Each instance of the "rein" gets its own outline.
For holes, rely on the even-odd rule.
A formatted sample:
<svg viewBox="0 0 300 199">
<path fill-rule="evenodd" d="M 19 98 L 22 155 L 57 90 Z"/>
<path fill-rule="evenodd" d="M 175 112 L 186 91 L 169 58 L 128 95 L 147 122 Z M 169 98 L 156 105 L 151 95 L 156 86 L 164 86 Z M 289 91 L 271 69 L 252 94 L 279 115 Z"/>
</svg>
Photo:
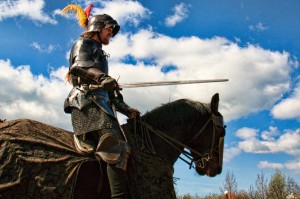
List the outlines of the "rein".
<svg viewBox="0 0 300 199">
<path fill-rule="evenodd" d="M 180 142 L 172 137 L 163 132 L 153 128 L 153 127 L 145 122 L 138 120 L 136 121 L 138 122 L 144 126 L 149 130 L 154 133 L 169 144 L 174 148 L 181 153 L 187 158 L 191 161 L 190 162 L 181 157 L 178 157 L 183 161 L 188 164 L 190 169 L 193 167 L 193 163 L 195 163 L 196 167 L 202 168 L 203 169 L 208 161 L 212 158 L 212 154 L 214 146 L 215 134 L 215 127 L 224 126 L 220 125 L 219 126 L 220 121 L 214 118 L 218 118 L 218 117 L 212 114 L 212 115 L 206 122 L 203 127 L 199 130 L 197 134 L 195 134 L 189 142 L 190 143 L 196 139 L 199 135 L 203 133 L 207 126 L 212 120 L 213 124 L 213 136 L 211 144 L 210 152 L 208 153 L 203 154 L 196 150 L 181 142 Z M 200 157 L 198 160 L 194 160 L 192 156 L 192 152 L 193 153 Z M 187 149 L 191 152 L 189 152 L 184 149 Z M 180 145 L 183 149 L 179 148 Z"/>
</svg>

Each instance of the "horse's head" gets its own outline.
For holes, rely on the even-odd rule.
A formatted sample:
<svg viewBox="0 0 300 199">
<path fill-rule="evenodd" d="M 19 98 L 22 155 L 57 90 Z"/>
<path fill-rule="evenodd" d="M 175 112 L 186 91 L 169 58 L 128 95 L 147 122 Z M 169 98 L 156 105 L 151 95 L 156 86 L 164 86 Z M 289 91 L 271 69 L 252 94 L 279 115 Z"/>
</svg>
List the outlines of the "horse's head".
<svg viewBox="0 0 300 199">
<path fill-rule="evenodd" d="M 212 98 L 210 105 L 211 114 L 207 120 L 201 128 L 189 141 L 189 145 L 193 150 L 191 152 L 193 159 L 194 164 L 195 162 L 196 172 L 200 175 L 205 175 L 213 177 L 221 173 L 222 169 L 224 144 L 225 128 L 223 121 L 223 117 L 218 111 L 219 95 L 215 94 Z"/>
<path fill-rule="evenodd" d="M 144 140 L 147 136 L 147 132 L 151 132 L 151 141 L 147 140 L 140 145 L 150 143 L 148 147 L 153 149 L 157 155 L 168 163 L 173 166 L 181 153 L 193 162 L 191 164 L 186 160 L 180 157 L 191 166 L 195 164 L 197 173 L 201 175 L 207 175 L 212 177 L 221 173 L 222 169 L 223 153 L 223 148 L 225 132 L 225 127 L 223 123 L 223 117 L 218 111 L 219 95 L 215 94 L 212 98 L 210 105 L 185 99 L 183 99 L 168 103 L 147 113 L 137 121 L 142 125 L 138 129 L 132 120 L 131 129 L 132 132 L 141 131 L 135 134 L 141 134 Z M 187 148 L 190 152 L 183 150 Z"/>
</svg>

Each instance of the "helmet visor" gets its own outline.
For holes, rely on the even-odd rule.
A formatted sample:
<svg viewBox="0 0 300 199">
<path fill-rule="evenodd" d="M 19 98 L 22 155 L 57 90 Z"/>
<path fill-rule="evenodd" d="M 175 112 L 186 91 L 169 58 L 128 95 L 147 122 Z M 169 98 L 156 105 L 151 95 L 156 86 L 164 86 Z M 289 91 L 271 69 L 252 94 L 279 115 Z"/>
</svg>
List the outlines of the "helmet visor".
<svg viewBox="0 0 300 199">
<path fill-rule="evenodd" d="M 114 36 L 119 32 L 120 28 L 120 27 L 116 20 L 109 20 L 104 22 L 105 27 L 109 27 L 112 28 L 113 32 L 113 36 Z"/>
</svg>

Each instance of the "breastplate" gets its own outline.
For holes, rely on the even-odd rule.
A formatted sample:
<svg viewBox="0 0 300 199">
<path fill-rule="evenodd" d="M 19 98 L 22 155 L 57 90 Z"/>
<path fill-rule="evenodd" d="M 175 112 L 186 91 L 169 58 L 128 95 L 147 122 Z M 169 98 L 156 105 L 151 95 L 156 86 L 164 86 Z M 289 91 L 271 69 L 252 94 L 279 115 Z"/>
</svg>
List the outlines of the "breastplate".
<svg viewBox="0 0 300 199">
<path fill-rule="evenodd" d="M 94 40 L 90 38 L 86 38 L 80 37 L 74 45 L 70 54 L 69 63 L 70 67 L 74 65 L 74 64 L 80 67 L 86 68 L 93 67 L 98 68 L 104 73 L 108 76 L 108 68 L 107 55 L 102 49 L 101 45 L 97 42 Z"/>
</svg>

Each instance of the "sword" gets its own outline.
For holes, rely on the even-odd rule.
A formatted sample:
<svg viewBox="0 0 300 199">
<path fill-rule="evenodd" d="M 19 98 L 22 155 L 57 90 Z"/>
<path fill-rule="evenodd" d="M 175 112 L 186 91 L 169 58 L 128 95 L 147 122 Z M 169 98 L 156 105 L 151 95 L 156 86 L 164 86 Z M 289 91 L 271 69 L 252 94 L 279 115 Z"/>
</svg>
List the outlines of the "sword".
<svg viewBox="0 0 300 199">
<path fill-rule="evenodd" d="M 170 81 L 166 81 L 148 82 L 144 82 L 126 83 L 119 83 L 119 87 L 120 89 L 127 88 L 134 88 L 143 87 L 162 86 L 175 85 L 188 84 L 207 83 L 219 82 L 223 82 L 230 81 L 227 79 L 212 79 L 210 80 L 188 80 Z M 100 85 L 95 85 L 91 84 L 87 87 L 91 90 L 102 88 L 102 86 Z"/>
</svg>

